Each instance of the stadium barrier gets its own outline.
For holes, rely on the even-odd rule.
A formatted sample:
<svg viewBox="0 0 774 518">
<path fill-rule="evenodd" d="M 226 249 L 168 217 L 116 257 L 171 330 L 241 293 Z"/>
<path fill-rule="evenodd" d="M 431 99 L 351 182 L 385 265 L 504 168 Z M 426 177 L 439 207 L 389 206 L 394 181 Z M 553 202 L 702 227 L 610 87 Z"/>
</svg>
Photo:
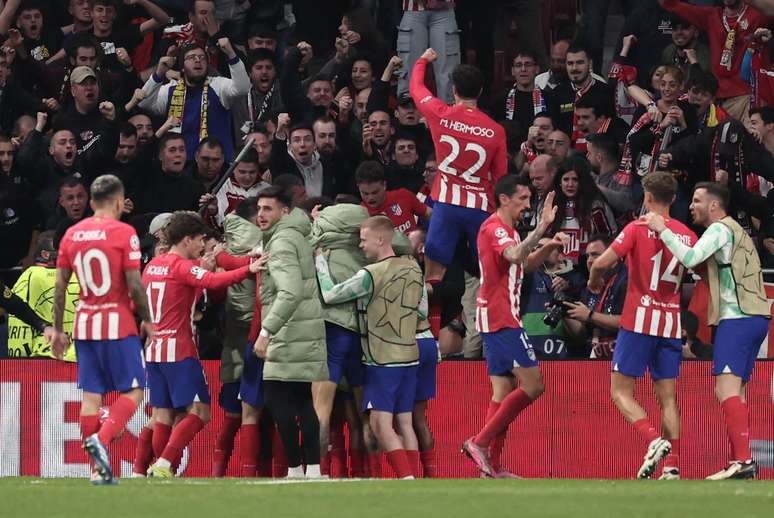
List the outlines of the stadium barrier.
<svg viewBox="0 0 774 518">
<path fill-rule="evenodd" d="M 609 398 L 609 362 L 599 361 L 557 361 L 542 363 L 546 386 L 545 395 L 524 413 L 510 429 L 504 453 L 504 466 L 525 477 L 633 479 L 645 449 L 644 443 L 618 413 Z M 80 444 L 78 417 L 80 394 L 76 386 L 76 366 L 49 360 L 0 360 L 0 476 L 86 477 L 88 465 Z M 477 473 L 459 451 L 461 442 L 479 429 L 483 422 L 490 393 L 484 362 L 448 361 L 438 367 L 438 398 L 429 405 L 429 416 L 436 443 L 439 476 L 449 477 L 474 477 Z M 720 408 L 714 398 L 710 362 L 689 361 L 683 364 L 679 387 L 679 401 L 682 412 L 681 466 L 683 478 L 701 478 L 723 466 L 728 450 Z M 750 406 L 752 447 L 763 478 L 774 479 L 774 361 L 758 361 L 747 395 Z M 209 477 L 213 444 L 224 415 L 217 405 L 213 407 L 212 422 L 197 436 L 183 458 L 184 476 Z M 149 414 L 139 410 L 128 424 L 128 431 L 110 448 L 114 470 L 123 477 L 130 475 L 136 438 Z M 657 424 L 658 406 L 647 383 L 638 383 L 637 396 Z M 219 391 L 218 361 L 204 362 L 214 401 Z M 228 475 L 236 476 L 239 445 L 237 440 Z"/>
</svg>

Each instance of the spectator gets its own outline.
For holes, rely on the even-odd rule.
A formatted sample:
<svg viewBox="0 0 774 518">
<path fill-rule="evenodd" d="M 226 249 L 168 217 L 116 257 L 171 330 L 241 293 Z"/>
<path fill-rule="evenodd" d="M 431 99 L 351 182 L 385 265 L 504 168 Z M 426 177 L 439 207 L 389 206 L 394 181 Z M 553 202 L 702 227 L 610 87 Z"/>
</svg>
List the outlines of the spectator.
<svg viewBox="0 0 774 518">
<path fill-rule="evenodd" d="M 210 214 L 214 211 L 214 222 L 218 227 L 222 227 L 226 216 L 234 211 L 246 199 L 257 196 L 264 189 L 271 186 L 267 183 L 262 181 L 259 174 L 259 165 L 258 154 L 254 149 L 250 149 L 236 166 L 232 174 L 216 193 L 206 193 L 200 200 L 200 205 L 210 205 Z"/>
<path fill-rule="evenodd" d="M 262 23 L 255 23 L 249 30 L 247 34 L 246 45 L 248 52 L 260 50 L 266 50 L 276 55 L 278 44 L 278 36 L 276 31 L 267 25 Z"/>
<path fill-rule="evenodd" d="M 129 117 L 128 122 L 135 127 L 137 136 L 137 145 L 143 148 L 152 142 L 154 135 L 154 128 L 150 117 L 143 113 L 137 113 Z"/>
<path fill-rule="evenodd" d="M 250 89 L 247 95 L 238 99 L 234 104 L 232 108 L 234 127 L 234 135 L 245 135 L 251 132 L 255 125 L 266 120 L 272 112 L 283 112 L 284 108 L 277 78 L 277 60 L 274 53 L 266 49 L 258 49 L 248 53 L 247 66 L 251 83 Z"/>
<path fill-rule="evenodd" d="M 360 8 L 348 11 L 343 15 L 341 24 L 338 29 L 341 39 L 345 40 L 350 48 L 359 53 L 371 56 L 371 62 L 376 70 L 382 70 L 387 62 L 390 52 L 382 34 L 377 28 L 372 17 L 367 9 Z"/>
<path fill-rule="evenodd" d="M 11 59 L 9 59 L 8 52 L 4 49 L 0 47 L 0 92 L 2 92 L 2 96 L 0 96 L 0 130 L 7 134 L 11 131 L 16 120 L 23 114 L 28 112 L 45 111 L 44 105 L 35 97 L 20 83 L 13 78 L 11 68 Z"/>
<path fill-rule="evenodd" d="M 148 187 L 136 203 L 135 208 L 138 213 L 163 212 L 173 212 L 177 210 L 196 210 L 199 200 L 204 193 L 204 189 L 200 182 L 184 174 L 186 162 L 186 141 L 182 134 L 174 133 L 168 133 L 160 139 L 158 153 L 159 165 L 152 175 Z"/>
<path fill-rule="evenodd" d="M 395 132 L 390 115 L 386 112 L 382 110 L 377 110 L 368 114 L 367 125 L 363 126 L 362 143 L 362 160 L 376 160 L 386 166 L 390 164 L 394 155 L 392 149 L 393 142 L 392 138 Z"/>
<path fill-rule="evenodd" d="M 750 104 L 751 87 L 743 78 L 741 72 L 746 50 L 758 36 L 758 29 L 767 27 L 770 20 L 754 7 L 741 0 L 723 0 L 723 7 L 696 6 L 674 0 L 659 0 L 660 4 L 667 10 L 676 14 L 707 33 L 709 44 L 713 74 L 719 79 L 718 96 L 725 111 L 733 118 L 747 121 Z"/>
<path fill-rule="evenodd" d="M 438 171 L 435 153 L 430 153 L 424 161 L 424 168 L 423 175 L 424 183 L 416 195 L 419 200 L 430 208 L 434 205 L 434 201 L 431 196 L 431 192 L 434 181 Z"/>
<path fill-rule="evenodd" d="M 672 43 L 672 20 L 668 12 L 660 7 L 657 0 L 638 0 L 635 7 L 626 17 L 619 41 L 623 45 L 623 35 L 633 35 L 637 43 L 629 57 L 631 63 L 638 71 L 638 81 L 640 85 L 647 84 L 648 75 L 660 62 L 663 49 Z M 619 46 L 614 55 L 618 55 Z"/>
<path fill-rule="evenodd" d="M 556 159 L 558 163 L 562 163 L 567 157 L 570 151 L 570 137 L 560 130 L 556 130 L 548 134 L 546 141 L 546 153 Z"/>
<path fill-rule="evenodd" d="M 581 47 L 573 46 L 568 49 L 566 57 L 567 74 L 569 81 L 560 83 L 552 90 L 546 92 L 546 101 L 549 113 L 558 128 L 567 134 L 571 134 L 573 141 L 577 140 L 577 128 L 573 115 L 574 105 L 582 97 L 590 93 L 595 93 L 598 99 L 605 99 L 608 104 L 605 108 L 606 113 L 614 113 L 613 98 L 613 93 L 605 83 L 594 78 L 591 74 L 591 63 L 588 52 Z"/>
<path fill-rule="evenodd" d="M 308 198 L 303 181 L 300 177 L 290 174 L 282 174 L 273 179 L 272 185 L 275 186 L 281 187 L 292 196 L 292 206 L 299 207 L 305 204 Z"/>
<path fill-rule="evenodd" d="M 257 153 L 258 159 L 259 173 L 262 180 L 267 182 L 271 182 L 271 173 L 270 169 L 271 163 L 271 157 L 273 145 L 267 129 L 265 125 L 259 123 L 245 139 L 253 138 L 253 146 Z"/>
<path fill-rule="evenodd" d="M 712 344 L 704 344 L 697 335 L 700 323 L 698 317 L 692 312 L 687 310 L 683 310 L 680 316 L 682 331 L 683 344 L 682 355 L 683 359 L 713 360 L 713 349 Z"/>
<path fill-rule="evenodd" d="M 330 170 L 332 175 L 335 179 L 336 186 L 339 194 L 344 193 L 355 193 L 353 166 L 339 145 L 339 138 L 337 134 L 335 121 L 329 117 L 325 116 L 314 120 L 313 127 L 315 145 L 326 170 Z"/>
<path fill-rule="evenodd" d="M 148 96 L 140 103 L 140 107 L 158 115 L 165 115 L 179 120 L 188 151 L 188 159 L 192 159 L 200 141 L 210 135 L 218 137 L 223 144 L 226 159 L 231 161 L 233 149 L 231 107 L 239 97 L 248 93 L 250 89 L 250 80 L 242 63 L 227 38 L 219 38 L 218 45 L 228 59 L 231 79 L 223 77 L 208 77 L 208 56 L 202 47 L 192 44 L 184 47 L 178 52 L 182 66 L 182 78 L 162 85 L 163 79 L 174 63 L 174 58 L 167 56 L 160 59 L 155 71 L 143 87 Z"/>
<path fill-rule="evenodd" d="M 453 5 L 449 2 L 429 2 L 425 0 L 405 0 L 404 5 L 404 12 L 399 28 L 397 44 L 397 53 L 405 65 L 399 81 L 398 90 L 399 96 L 408 92 L 411 70 L 414 64 L 428 47 L 438 51 L 438 59 L 432 64 L 437 84 L 437 96 L 448 104 L 453 104 L 451 73 L 455 66 L 459 64 L 461 59 L 459 35 Z M 435 8 L 429 4 L 439 4 Z"/>
<path fill-rule="evenodd" d="M 19 186 L 14 184 L 12 179 L 5 171 L 3 166 L 3 171 L 0 175 L 0 204 L 3 208 L 0 212 L 0 235 L 3 245 L 0 249 L 0 269 L 4 269 L 14 267 L 20 264 L 26 266 L 33 263 L 35 249 L 37 237 L 43 226 L 44 218 L 36 202 Z M 11 143 L 7 137 L 0 136 L 0 149 L 11 147 Z"/>
<path fill-rule="evenodd" d="M 590 236 L 597 234 L 611 235 L 617 228 L 614 216 L 607 202 L 592 178 L 588 162 L 582 157 L 576 157 L 568 160 L 554 178 L 553 189 L 556 194 L 555 203 L 558 210 L 552 229 L 554 233 L 561 232 L 569 237 L 564 249 L 563 257 L 571 260 L 574 264 L 578 264 L 581 255 L 585 255 Z"/>
<path fill-rule="evenodd" d="M 424 161 L 421 161 L 417 151 L 417 145 L 413 135 L 409 133 L 396 133 L 394 140 L 394 160 L 386 168 L 386 175 L 387 186 L 389 190 L 401 189 L 405 189 L 414 193 L 418 193 L 424 182 L 423 174 L 424 170 Z"/>
<path fill-rule="evenodd" d="M 289 49 L 280 76 L 280 91 L 286 109 L 294 123 L 309 122 L 322 115 L 328 115 L 338 119 L 338 114 L 333 108 L 334 92 L 331 76 L 321 73 L 310 78 L 306 85 L 302 83 L 298 70 L 302 62 L 304 55 L 311 55 L 311 48 L 307 42 L 300 42 L 297 46 Z M 333 75 L 337 75 L 338 69 L 333 71 Z"/>
<path fill-rule="evenodd" d="M 607 272 L 605 279 L 605 287 L 600 294 L 595 294 L 583 287 L 579 302 L 567 302 L 567 315 L 564 322 L 570 335 L 586 340 L 586 350 L 590 352 L 590 358 L 610 358 L 614 349 L 628 284 L 628 271 L 623 262 L 619 261 L 616 266 Z M 594 262 L 608 247 L 612 242 L 612 237 L 608 235 L 597 235 L 590 237 L 586 250 L 586 268 L 590 271 Z"/>
<path fill-rule="evenodd" d="M 21 46 L 15 48 L 18 54 L 24 53 L 36 61 L 45 62 L 60 51 L 63 39 L 62 31 L 51 22 L 44 14 L 41 3 L 31 2 L 24 2 L 20 4 L 15 16 L 15 24 L 24 40 Z"/>
<path fill-rule="evenodd" d="M 378 161 L 363 161 L 356 171 L 356 181 L 362 200 L 362 205 L 368 210 L 369 216 L 381 214 L 390 218 L 396 230 L 408 234 L 416 229 L 416 222 L 419 217 L 430 217 L 432 209 L 421 202 L 417 198 L 412 192 L 405 189 L 388 190 L 383 167 Z"/>
<path fill-rule="evenodd" d="M 687 99 L 690 105 L 695 109 L 698 121 L 698 131 L 702 132 L 728 120 L 729 116 L 727 112 L 714 101 L 719 87 L 717 79 L 711 72 L 699 70 L 693 67 L 686 85 L 687 95 Z"/>
<path fill-rule="evenodd" d="M 206 192 L 210 192 L 225 171 L 226 165 L 224 155 L 224 144 L 216 137 L 207 137 L 200 142 L 196 150 L 194 157 L 194 168 L 192 177 L 200 182 Z"/>
<path fill-rule="evenodd" d="M 538 58 L 536 53 L 530 50 L 517 50 L 513 55 L 511 73 L 515 79 L 514 84 L 505 92 L 498 97 L 494 107 L 495 120 L 502 121 L 507 121 L 513 124 L 523 133 L 527 133 L 536 115 L 546 111 L 546 104 L 541 90 L 535 87 L 535 78 L 539 69 Z"/>
<path fill-rule="evenodd" d="M 550 68 L 545 72 L 538 74 L 535 79 L 535 86 L 545 94 L 554 89 L 560 84 L 568 81 L 566 62 L 566 55 L 571 44 L 569 40 L 565 39 L 560 39 L 551 46 L 550 57 Z M 604 79 L 599 75 L 592 73 L 592 77 L 597 81 L 604 82 Z"/>
<path fill-rule="evenodd" d="M 530 182 L 533 188 L 533 195 L 530 203 L 531 211 L 531 217 L 529 223 L 529 228 L 534 228 L 539 220 L 545 198 L 547 194 L 551 191 L 554 184 L 554 179 L 559 169 L 560 163 L 553 157 L 546 154 L 538 156 L 530 165 L 528 174 Z"/>
<path fill-rule="evenodd" d="M 552 117 L 546 112 L 542 112 L 535 115 L 532 120 L 532 125 L 528 128 L 527 140 L 521 144 L 520 149 L 515 161 L 518 168 L 523 167 L 524 163 L 532 163 L 538 155 L 546 152 L 547 140 L 548 135 L 556 130 Z"/>
<path fill-rule="evenodd" d="M 630 128 L 623 119 L 615 116 L 614 112 L 605 111 L 609 108 L 608 99 L 600 98 L 594 93 L 589 93 L 580 98 L 575 104 L 574 113 L 574 118 L 577 130 L 577 137 L 573 143 L 574 149 L 582 154 L 586 152 L 588 137 L 595 134 L 603 134 L 611 136 L 619 146 L 623 146 Z"/>
<path fill-rule="evenodd" d="M 72 224 L 77 223 L 90 214 L 89 201 L 89 195 L 83 180 L 74 176 L 70 176 L 63 180 L 59 189 L 59 195 L 57 209 L 55 213 L 49 218 L 46 224 L 46 228 L 52 230 L 57 228 L 63 219 L 67 219 Z"/>
<path fill-rule="evenodd" d="M 632 185 L 627 185 L 621 182 L 618 173 L 618 167 L 620 160 L 620 154 L 618 145 L 613 138 L 605 134 L 595 134 L 588 137 L 587 152 L 587 157 L 594 175 L 594 180 L 598 188 L 610 205 L 619 220 L 624 220 L 640 207 L 641 200 L 635 198 Z"/>
<path fill-rule="evenodd" d="M 668 64 L 680 68 L 684 75 L 690 79 L 689 69 L 694 65 L 698 65 L 702 71 L 710 71 L 710 54 L 708 46 L 699 40 L 699 32 L 696 26 L 679 17 L 673 17 L 672 22 L 672 43 L 663 50 L 661 57 L 661 64 Z"/>
</svg>

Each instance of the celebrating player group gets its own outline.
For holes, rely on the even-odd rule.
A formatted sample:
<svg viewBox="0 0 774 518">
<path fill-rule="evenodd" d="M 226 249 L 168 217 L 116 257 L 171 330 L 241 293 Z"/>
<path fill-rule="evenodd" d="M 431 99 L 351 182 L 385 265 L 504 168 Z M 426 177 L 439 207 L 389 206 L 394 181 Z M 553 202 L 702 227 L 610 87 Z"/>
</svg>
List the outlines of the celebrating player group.
<svg viewBox="0 0 774 518">
<path fill-rule="evenodd" d="M 523 237 L 518 231 L 533 197 L 529 179 L 508 172 L 505 130 L 476 106 L 484 81 L 479 69 L 459 64 L 452 74 L 454 105 L 434 97 L 424 84 L 426 66 L 436 61 L 436 52 L 429 48 L 413 67 L 409 91 L 430 129 L 439 166 L 430 195 L 434 202 L 425 248 L 424 273 L 414 258 L 399 251 L 398 235 L 387 216 L 363 217 L 352 233 L 362 252 L 348 255 L 318 240 L 314 254 L 308 238 L 335 206 L 310 219 L 274 187 L 259 195 L 257 223 L 263 233 L 263 254 L 230 259 L 231 270 L 215 272 L 225 259 L 219 250 L 204 255 L 205 223 L 196 213 L 174 212 L 164 229 L 164 249 L 140 273 L 141 245 L 133 228 L 121 222 L 125 195 L 119 178 L 102 175 L 90 187 L 94 215 L 68 229 L 58 255 L 52 348 L 60 357 L 70 340 L 62 331 L 65 290 L 73 273 L 81 288 L 73 333 L 78 360 L 78 383 L 83 392 L 80 420 L 84 448 L 93 462 L 93 484 L 115 484 L 108 449 L 141 404 L 147 386 L 152 408 L 152 463 L 146 473 L 154 477 L 173 477 L 184 449 L 210 419 L 210 392 L 197 352 L 197 330 L 192 316 L 203 291 L 221 289 L 257 275 L 260 294 L 241 385 L 242 425 L 256 427 L 264 399 L 278 426 L 288 458 L 289 476 L 319 476 L 327 455 L 336 388 L 345 377 L 358 415 L 349 428 L 360 430 L 371 468 L 352 468 L 353 475 L 378 474 L 379 451 L 401 479 L 435 475 L 433 440 L 423 414 L 426 402 L 434 397 L 438 346 L 428 323 L 428 296 L 442 280 L 462 239 L 480 266 L 480 288 L 476 303 L 476 328 L 483 340 L 492 391 L 484 423 L 473 437 L 460 437 L 463 452 L 487 478 L 519 478 L 500 467 L 500 456 L 510 424 L 543 394 L 544 383 L 534 349 L 522 326 L 520 301 L 524 274 L 536 271 L 551 253 L 566 246 L 567 236 L 549 233 L 557 214 L 553 192 L 546 196 L 535 227 Z M 630 277 L 611 365 L 611 397 L 622 415 L 643 438 L 644 459 L 631 474 L 649 479 L 663 460 L 662 479 L 680 479 L 680 416 L 675 393 L 681 358 L 680 287 L 687 268 L 706 277 L 710 290 L 710 325 L 717 325 L 712 373 L 733 452 L 729 464 L 710 479 L 753 478 L 758 470 L 750 452 L 748 410 L 745 395 L 759 345 L 767 334 L 769 313 L 757 254 L 746 232 L 727 214 L 728 190 L 716 183 L 698 183 L 690 207 L 694 225 L 706 228 L 701 238 L 668 214 L 677 192 L 677 182 L 670 173 L 654 172 L 642 179 L 645 216 L 628 224 L 591 267 L 588 290 L 599 294 L 609 288 L 607 272 L 625 260 Z M 657 430 L 634 395 L 635 382 L 649 370 L 661 411 L 661 430 Z M 99 415 L 106 393 L 120 393 L 101 422 Z M 254 475 L 257 445 L 243 465 Z M 294 339 L 310 348 L 307 357 L 293 351 Z M 292 357 L 287 366 L 280 355 Z"/>
</svg>

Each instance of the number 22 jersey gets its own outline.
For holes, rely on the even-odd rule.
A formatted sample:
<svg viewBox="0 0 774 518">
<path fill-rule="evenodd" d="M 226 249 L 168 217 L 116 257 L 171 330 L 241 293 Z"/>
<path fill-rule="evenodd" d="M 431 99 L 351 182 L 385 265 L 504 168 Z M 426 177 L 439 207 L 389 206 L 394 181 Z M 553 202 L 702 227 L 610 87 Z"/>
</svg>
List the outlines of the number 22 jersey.
<svg viewBox="0 0 774 518">
<path fill-rule="evenodd" d="M 139 270 L 141 255 L 139 240 L 133 227 L 117 220 L 97 217 L 89 217 L 69 228 L 61 241 L 57 259 L 57 267 L 74 271 L 80 286 L 80 294 L 73 327 L 73 340 L 116 340 L 138 334 L 125 275 L 126 271 Z"/>
<path fill-rule="evenodd" d="M 680 290 L 684 268 L 659 238 L 656 232 L 652 231 L 641 221 L 635 221 L 628 224 L 615 239 L 611 246 L 619 257 L 625 258 L 628 271 L 628 286 L 620 323 L 623 329 L 647 335 L 669 338 L 681 338 L 680 307 Z M 696 235 L 682 223 L 673 219 L 667 219 L 664 224 L 683 242 L 690 247 L 697 241 Z"/>
</svg>

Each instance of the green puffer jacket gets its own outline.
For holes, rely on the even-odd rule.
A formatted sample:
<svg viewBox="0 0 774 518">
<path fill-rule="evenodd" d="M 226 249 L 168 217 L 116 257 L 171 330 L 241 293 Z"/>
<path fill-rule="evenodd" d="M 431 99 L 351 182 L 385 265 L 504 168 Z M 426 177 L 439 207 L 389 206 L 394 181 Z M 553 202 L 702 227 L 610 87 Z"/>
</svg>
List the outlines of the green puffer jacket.
<svg viewBox="0 0 774 518">
<path fill-rule="evenodd" d="M 366 259 L 359 247 L 359 231 L 361 223 L 368 217 L 367 210 L 362 206 L 351 204 L 339 204 L 323 209 L 312 225 L 311 238 L 311 244 L 313 248 L 320 248 L 330 252 L 328 260 L 331 275 L 335 283 L 343 282 L 351 277 L 366 264 Z M 359 332 L 357 313 L 355 302 L 331 305 L 326 304 L 321 300 L 324 320 L 355 332 Z"/>
<path fill-rule="evenodd" d="M 255 302 L 256 282 L 252 276 L 245 280 L 228 288 L 225 309 L 226 314 L 225 331 L 221 356 L 220 376 L 223 383 L 240 381 L 243 363 L 243 357 L 250 325 L 255 313 Z M 261 240 L 261 231 L 255 224 L 233 213 L 226 216 L 223 225 L 227 252 L 232 255 L 247 255 Z"/>
<path fill-rule="evenodd" d="M 324 325 L 312 249 L 307 238 L 311 230 L 311 222 L 303 211 L 296 208 L 263 233 L 264 253 L 269 255 L 267 270 L 263 272 L 260 289 L 262 305 L 262 328 L 271 334 L 263 374 L 265 380 L 304 382 L 323 381 L 328 379 L 327 356 Z"/>
</svg>

